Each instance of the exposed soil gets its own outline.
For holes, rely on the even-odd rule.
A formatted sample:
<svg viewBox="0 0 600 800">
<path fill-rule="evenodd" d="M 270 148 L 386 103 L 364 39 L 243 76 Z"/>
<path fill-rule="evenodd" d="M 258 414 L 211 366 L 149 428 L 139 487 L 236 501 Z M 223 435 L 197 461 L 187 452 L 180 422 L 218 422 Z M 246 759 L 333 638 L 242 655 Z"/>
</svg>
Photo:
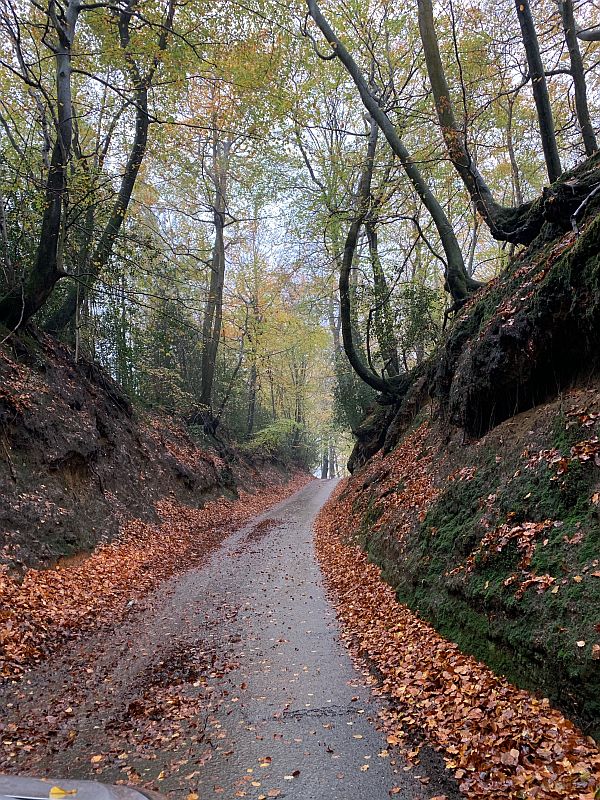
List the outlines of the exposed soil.
<svg viewBox="0 0 600 800">
<path fill-rule="evenodd" d="M 72 351 L 49 337 L 33 333 L 14 338 L 0 350 L 0 563 L 15 571 L 54 565 L 63 557 L 91 551 L 97 544 L 111 542 L 127 520 L 160 521 L 154 504 L 164 496 L 193 508 L 224 493 L 233 498 L 238 488 L 248 489 L 279 485 L 290 476 L 285 466 L 248 458 L 227 448 L 226 458 L 213 447 L 194 442 L 184 428 L 169 418 L 136 411 L 118 385 L 96 366 L 83 360 L 75 364 Z"/>
</svg>

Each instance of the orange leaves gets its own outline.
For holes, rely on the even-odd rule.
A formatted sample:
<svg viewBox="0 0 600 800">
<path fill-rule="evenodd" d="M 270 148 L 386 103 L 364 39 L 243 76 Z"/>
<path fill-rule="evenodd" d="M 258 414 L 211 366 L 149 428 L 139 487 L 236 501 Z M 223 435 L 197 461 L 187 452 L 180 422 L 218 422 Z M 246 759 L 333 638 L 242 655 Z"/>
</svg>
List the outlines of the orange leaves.
<svg viewBox="0 0 600 800">
<path fill-rule="evenodd" d="M 381 453 L 372 458 L 361 472 L 363 491 L 355 493 L 352 498 L 347 497 L 341 498 L 338 502 L 343 504 L 342 512 L 345 518 L 360 521 L 363 516 L 368 515 L 374 496 L 372 489 L 376 487 L 376 496 L 382 500 L 381 504 L 376 504 L 372 509 L 381 512 L 372 530 L 382 530 L 390 521 L 394 522 L 396 536 L 400 542 L 411 527 L 411 515 L 422 519 L 440 492 L 433 482 L 430 466 L 433 456 L 431 449 L 425 444 L 429 426 L 425 423 L 404 440 L 401 445 L 385 457 L 385 468 Z M 399 506 L 406 509 L 402 524 L 398 525 L 396 511 Z"/>
<path fill-rule="evenodd" d="M 118 540 L 98 547 L 89 557 L 69 567 L 44 570 L 28 570 L 22 581 L 0 569 L 0 677 L 11 679 L 19 677 L 25 670 L 86 632 L 117 621 L 139 599 L 172 575 L 197 564 L 230 533 L 253 516 L 297 490 L 310 479 L 302 473 L 283 486 L 263 490 L 253 494 L 241 492 L 239 500 L 235 502 L 220 498 L 199 509 L 183 506 L 169 499 L 162 499 L 155 505 L 162 524 L 151 524 L 137 520 L 125 522 Z"/>
<path fill-rule="evenodd" d="M 389 743 L 399 745 L 408 732 L 443 752 L 447 767 L 453 771 L 464 794 L 471 798 L 492 797 L 504 800 L 571 798 L 579 800 L 592 797 L 600 784 L 600 753 L 594 744 L 547 702 L 511 685 L 473 658 L 463 655 L 455 644 L 440 637 L 434 629 L 396 601 L 393 589 L 381 579 L 380 571 L 357 546 L 347 544 L 347 530 L 340 530 L 340 522 L 350 502 L 341 488 L 319 516 L 316 527 L 317 552 L 342 623 L 345 641 L 359 662 L 373 664 L 382 679 L 375 691 L 393 705 L 384 715 Z M 418 757 L 418 747 L 406 756 Z"/>
</svg>

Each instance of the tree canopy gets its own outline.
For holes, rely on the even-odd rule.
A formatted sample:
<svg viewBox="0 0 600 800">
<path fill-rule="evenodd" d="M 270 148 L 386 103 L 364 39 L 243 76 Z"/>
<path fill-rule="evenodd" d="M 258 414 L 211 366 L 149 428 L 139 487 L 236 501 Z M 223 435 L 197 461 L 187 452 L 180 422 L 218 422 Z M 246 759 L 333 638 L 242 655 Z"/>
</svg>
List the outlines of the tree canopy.
<svg viewBox="0 0 600 800">
<path fill-rule="evenodd" d="M 585 159 L 596 159 L 600 101 L 597 5 L 563 0 L 525 0 L 366 2 L 252 0 L 248 3 L 165 0 L 5 0 L 0 16 L 0 320 L 6 337 L 32 323 L 73 344 L 76 356 L 101 362 L 141 404 L 180 414 L 211 437 L 226 428 L 250 447 L 284 448 L 329 470 L 346 429 L 355 428 L 376 392 L 392 397 L 405 376 L 436 347 L 451 316 L 549 223 L 571 226 L 574 206 L 586 203 L 600 182 L 595 170 L 583 181 L 570 179 L 570 171 Z"/>
</svg>

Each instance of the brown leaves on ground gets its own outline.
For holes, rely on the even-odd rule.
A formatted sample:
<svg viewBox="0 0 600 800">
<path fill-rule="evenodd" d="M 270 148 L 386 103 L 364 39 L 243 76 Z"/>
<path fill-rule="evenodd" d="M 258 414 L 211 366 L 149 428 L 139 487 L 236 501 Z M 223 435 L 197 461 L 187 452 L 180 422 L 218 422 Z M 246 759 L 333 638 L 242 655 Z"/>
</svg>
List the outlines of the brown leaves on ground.
<svg viewBox="0 0 600 800">
<path fill-rule="evenodd" d="M 433 448 L 427 442 L 429 431 L 428 425 L 424 422 L 418 429 L 403 440 L 402 445 L 384 456 L 381 452 L 372 458 L 361 473 L 364 478 L 362 487 L 363 491 L 347 510 L 351 518 L 358 520 L 368 511 L 368 506 L 373 500 L 372 486 L 376 486 L 376 498 L 386 501 L 378 510 L 383 510 L 373 527 L 375 531 L 383 528 L 393 520 L 397 542 L 402 546 L 404 537 L 411 531 L 413 519 L 422 519 L 428 509 L 439 495 L 439 489 L 434 483 L 431 463 L 434 456 Z M 399 507 L 404 511 L 400 525 L 396 512 Z"/>
<path fill-rule="evenodd" d="M 63 644 L 107 623 L 114 623 L 136 599 L 142 597 L 172 575 L 200 563 L 231 532 L 270 506 L 295 492 L 311 479 L 302 473 L 286 484 L 252 493 L 242 492 L 237 502 L 220 498 L 198 509 L 181 505 L 170 499 L 162 499 L 155 505 L 162 524 L 151 524 L 136 520 L 126 522 L 117 541 L 99 547 L 81 563 L 69 567 L 44 570 L 29 570 L 21 581 L 5 569 L 0 572 L 0 676 L 6 679 L 17 679 L 24 671 L 50 654 L 58 651 Z"/>
<path fill-rule="evenodd" d="M 393 741 L 400 741 L 408 734 L 418 735 L 444 754 L 446 764 L 460 782 L 461 791 L 468 796 L 515 800 L 523 798 L 593 800 L 600 783 L 600 753 L 595 744 L 544 700 L 514 687 L 474 658 L 463 655 L 455 644 L 442 638 L 435 630 L 398 602 L 391 587 L 382 580 L 379 568 L 369 562 L 359 546 L 349 543 L 339 521 L 349 517 L 351 498 L 339 502 L 340 489 L 319 515 L 316 527 L 316 549 L 343 627 L 344 637 L 355 658 L 370 663 L 381 676 L 380 692 L 394 704 L 386 720 Z"/>
</svg>

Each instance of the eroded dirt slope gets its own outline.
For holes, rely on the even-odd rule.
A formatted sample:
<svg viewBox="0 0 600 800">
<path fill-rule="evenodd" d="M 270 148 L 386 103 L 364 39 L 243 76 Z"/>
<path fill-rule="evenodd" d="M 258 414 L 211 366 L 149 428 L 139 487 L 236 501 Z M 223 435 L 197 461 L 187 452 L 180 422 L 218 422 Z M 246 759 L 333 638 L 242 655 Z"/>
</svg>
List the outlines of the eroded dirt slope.
<svg viewBox="0 0 600 800">
<path fill-rule="evenodd" d="M 10 341 L 0 351 L 0 561 L 13 571 L 54 564 L 60 557 L 92 550 L 97 544 L 111 541 L 128 519 L 157 522 L 156 501 L 166 498 L 195 508 L 224 492 L 232 497 L 238 486 L 248 489 L 279 485 L 290 476 L 272 464 L 252 463 L 238 456 L 228 463 L 213 450 L 199 446 L 169 418 L 137 413 L 120 387 L 101 370 L 85 360 L 75 364 L 72 351 L 50 338 L 31 333 Z"/>
</svg>

